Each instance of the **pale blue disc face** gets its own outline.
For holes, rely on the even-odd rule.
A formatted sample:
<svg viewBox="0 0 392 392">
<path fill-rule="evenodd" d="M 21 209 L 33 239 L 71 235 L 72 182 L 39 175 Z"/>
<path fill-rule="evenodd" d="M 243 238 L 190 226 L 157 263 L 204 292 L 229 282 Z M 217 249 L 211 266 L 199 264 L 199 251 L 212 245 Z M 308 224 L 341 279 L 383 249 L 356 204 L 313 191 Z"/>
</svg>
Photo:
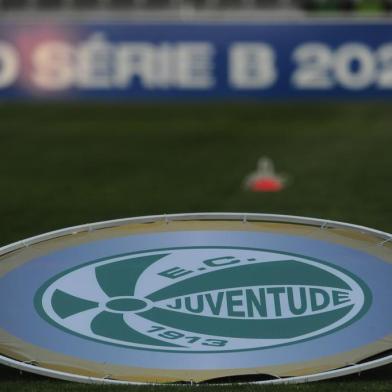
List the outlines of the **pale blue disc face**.
<svg viewBox="0 0 392 392">
<path fill-rule="evenodd" d="M 100 240 L 58 250 L 30 260 L 6 273 L 0 280 L 0 327 L 9 334 L 24 342 L 43 348 L 51 352 L 88 361 L 135 368 L 199 371 L 285 366 L 337 356 L 362 348 L 392 334 L 391 287 L 392 265 L 368 253 L 339 244 L 300 236 L 256 231 L 213 231 L 201 230 L 140 234 Z"/>
</svg>

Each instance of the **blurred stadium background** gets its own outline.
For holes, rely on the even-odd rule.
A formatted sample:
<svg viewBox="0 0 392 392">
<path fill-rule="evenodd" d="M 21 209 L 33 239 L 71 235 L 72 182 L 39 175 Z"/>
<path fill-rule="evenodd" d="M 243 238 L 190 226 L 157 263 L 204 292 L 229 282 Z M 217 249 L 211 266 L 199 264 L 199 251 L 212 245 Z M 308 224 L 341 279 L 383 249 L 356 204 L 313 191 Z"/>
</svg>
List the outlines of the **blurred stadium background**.
<svg viewBox="0 0 392 392">
<path fill-rule="evenodd" d="M 329 11 L 338 13 L 342 11 L 387 13 L 392 10 L 392 0 L 1 0 L 0 4 L 3 11 L 15 12 L 16 11 L 43 11 L 52 10 L 58 12 L 62 12 L 68 10 L 84 11 L 88 12 L 102 10 L 109 10 L 138 8 L 150 10 L 151 9 L 173 9 L 182 8 L 205 9 L 210 10 L 214 8 L 252 9 L 281 11 L 287 13 L 293 11 L 303 11 L 322 12 Z"/>
<path fill-rule="evenodd" d="M 0 0 L 0 135 L 1 145 L 0 188 L 1 212 L 0 241 L 3 245 L 29 236 L 72 225 L 123 217 L 165 213 L 213 211 L 263 212 L 309 216 L 351 222 L 391 232 L 392 145 L 392 53 L 391 0 Z M 318 24 L 328 24 L 335 35 L 331 42 L 324 37 L 332 52 L 339 45 L 362 45 L 346 68 L 353 73 L 330 93 L 316 77 L 313 91 L 278 92 L 265 96 L 249 91 L 237 96 L 223 93 L 210 96 L 202 91 L 188 91 L 183 95 L 175 93 L 168 102 L 166 96 L 150 90 L 133 92 L 128 88 L 129 95 L 100 89 L 97 96 L 70 88 L 70 92 L 44 93 L 31 90 L 23 75 L 17 75 L 9 42 L 19 43 L 17 31 L 32 36 L 49 24 L 53 27 L 63 23 L 83 29 L 83 25 L 93 23 L 85 35 L 116 24 L 118 20 L 140 26 L 129 34 L 151 27 L 151 23 L 158 27 L 154 34 L 164 33 L 168 23 L 181 24 L 181 29 L 172 33 L 181 35 L 194 21 L 219 25 L 222 21 L 241 22 L 237 32 L 249 21 L 258 26 L 276 21 L 283 23 L 282 31 L 274 30 L 268 37 L 291 34 L 285 24 L 302 25 L 301 39 L 312 44 Z M 298 390 L 391 391 L 392 367 L 388 366 L 365 375 L 314 385 L 278 387 L 270 390 Z M 94 390 L 119 389 L 72 385 L 64 382 L 50 381 L 2 368 L 0 374 L 0 391 Z M 243 189 L 243 180 L 254 170 L 260 156 L 267 156 L 274 160 L 277 171 L 288 176 L 286 189 L 276 193 L 253 193 Z M 325 76 L 330 79 L 335 57 L 328 58 L 326 70 L 322 51 L 311 55 L 306 65 L 311 73 L 320 64 Z M 21 64 L 25 66 L 30 41 L 21 44 Z M 45 69 L 54 73 L 54 56 Z M 236 389 L 253 390 L 258 388 L 244 386 Z M 223 62 L 215 63 L 218 73 Z M 379 24 L 383 28 L 373 37 Z M 134 35 L 124 39 L 139 40 Z M 108 29 L 114 36 L 121 33 Z"/>
</svg>

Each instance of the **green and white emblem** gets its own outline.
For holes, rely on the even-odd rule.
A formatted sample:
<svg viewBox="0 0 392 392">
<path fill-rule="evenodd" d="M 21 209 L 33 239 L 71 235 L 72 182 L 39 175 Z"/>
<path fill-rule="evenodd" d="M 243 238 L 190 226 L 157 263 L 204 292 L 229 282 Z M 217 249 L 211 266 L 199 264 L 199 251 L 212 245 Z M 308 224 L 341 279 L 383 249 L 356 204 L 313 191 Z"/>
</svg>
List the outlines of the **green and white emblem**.
<svg viewBox="0 0 392 392">
<path fill-rule="evenodd" d="M 372 301 L 370 292 L 363 282 L 348 272 L 323 262 L 298 255 L 265 250 L 223 247 L 190 247 L 155 250 L 117 256 L 84 264 L 56 276 L 41 287 L 35 298 L 35 305 L 39 312 L 47 321 L 70 333 L 107 344 L 150 350 L 185 352 L 211 352 L 253 350 L 289 344 L 318 337 L 347 326 L 364 314 Z"/>
</svg>

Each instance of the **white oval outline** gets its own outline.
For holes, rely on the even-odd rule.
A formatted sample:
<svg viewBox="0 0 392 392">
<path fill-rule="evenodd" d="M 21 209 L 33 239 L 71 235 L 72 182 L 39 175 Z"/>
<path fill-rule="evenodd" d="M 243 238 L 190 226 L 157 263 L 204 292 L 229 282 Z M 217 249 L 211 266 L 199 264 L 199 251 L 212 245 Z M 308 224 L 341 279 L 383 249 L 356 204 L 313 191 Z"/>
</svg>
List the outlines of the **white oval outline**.
<svg viewBox="0 0 392 392">
<path fill-rule="evenodd" d="M 90 331 L 81 332 L 71 328 L 72 318 L 65 320 L 58 316 L 51 305 L 51 299 L 54 292 L 58 287 L 62 280 L 68 280 L 71 275 L 86 270 L 94 269 L 100 266 L 111 264 L 125 259 L 127 260 L 145 255 L 153 255 L 168 251 L 195 251 L 195 248 L 204 249 L 204 247 L 186 247 L 148 250 L 134 254 L 117 256 L 96 262 L 93 261 L 87 265 L 72 269 L 69 273 L 62 272 L 60 277 L 52 282 L 41 295 L 41 306 L 46 316 L 63 329 L 67 330 L 74 334 L 98 341 L 134 348 L 147 349 L 162 352 L 184 352 L 205 354 L 222 352 L 240 352 L 251 348 L 234 348 L 230 346 L 219 350 L 215 347 L 208 348 L 207 346 L 198 349 L 175 347 L 177 348 L 161 347 L 132 343 L 100 336 Z M 294 260 L 317 268 L 330 273 L 343 281 L 351 288 L 352 292 L 360 297 L 350 312 L 342 318 L 323 328 L 294 338 L 282 339 L 269 339 L 276 342 L 259 346 L 258 347 L 257 342 L 262 342 L 262 339 L 247 339 L 253 341 L 254 346 L 250 345 L 255 349 L 261 349 L 270 348 L 303 341 L 324 335 L 337 329 L 346 324 L 360 313 L 365 303 L 365 294 L 360 286 L 354 279 L 347 275 L 342 271 L 320 261 L 312 260 L 300 255 L 290 255 Z M 256 257 L 257 253 L 270 253 L 274 255 L 286 255 L 277 251 L 269 251 L 266 249 L 244 249 L 233 247 L 220 247 L 208 246 L 207 249 L 215 249 L 222 250 L 222 254 L 225 254 L 224 250 L 229 249 L 235 251 L 251 252 L 252 256 Z M 102 304 L 93 310 L 84 312 L 88 319 L 93 318 L 102 311 Z M 224 335 L 220 336 L 216 336 L 205 334 L 199 334 L 215 339 L 228 339 Z M 182 333 L 194 333 L 173 327 L 168 329 Z M 231 264 L 218 267 L 220 270 L 234 268 Z M 245 338 L 232 338 L 233 343 L 238 342 L 243 339 L 248 340 Z M 206 274 L 208 271 L 196 272 L 193 276 Z M 164 323 L 153 323 L 157 325 L 164 325 Z M 142 274 L 148 272 L 148 267 Z M 242 265 L 252 264 L 246 262 Z M 245 347 L 249 345 L 244 343 Z M 159 340 L 168 341 L 163 339 Z"/>
<path fill-rule="evenodd" d="M 125 313 L 124 311 L 120 311 L 112 309 L 107 306 L 107 303 L 113 301 L 113 300 L 124 299 L 128 299 L 131 297 L 129 296 L 116 296 L 118 297 L 113 297 L 105 303 L 105 310 L 108 311 L 115 313 Z M 143 298 L 143 302 L 144 301 L 146 306 L 143 308 L 139 310 L 134 311 L 130 311 L 130 312 L 135 313 L 137 313 L 141 311 L 146 311 L 152 308 L 153 306 L 152 301 Z M 140 299 L 138 298 L 134 297 L 136 298 L 134 299 Z"/>
<path fill-rule="evenodd" d="M 150 223 L 158 221 L 162 221 L 169 224 L 170 220 L 174 221 L 199 220 L 210 220 L 259 221 L 287 223 L 296 223 L 318 227 L 322 229 L 333 228 L 347 228 L 373 235 L 380 238 L 378 245 L 382 246 L 387 243 L 392 241 L 392 234 L 363 226 L 331 220 L 298 216 L 274 214 L 248 213 L 185 213 L 183 214 L 154 215 L 105 221 L 80 225 L 53 231 L 15 242 L 0 248 L 0 256 L 36 243 L 63 236 L 70 235 L 102 228 L 117 227 L 129 223 Z M 385 357 L 358 364 L 348 364 L 346 367 L 304 376 L 296 376 L 271 380 L 250 382 L 241 384 L 259 384 L 270 385 L 303 383 L 324 380 L 360 372 L 392 363 L 392 354 Z M 83 376 L 39 367 L 26 362 L 19 361 L 0 355 L 0 364 L 9 366 L 23 371 L 28 371 L 32 373 L 64 380 L 83 383 L 98 384 L 127 385 L 166 385 L 146 382 L 133 382 Z M 184 384 L 172 384 L 182 386 Z"/>
</svg>

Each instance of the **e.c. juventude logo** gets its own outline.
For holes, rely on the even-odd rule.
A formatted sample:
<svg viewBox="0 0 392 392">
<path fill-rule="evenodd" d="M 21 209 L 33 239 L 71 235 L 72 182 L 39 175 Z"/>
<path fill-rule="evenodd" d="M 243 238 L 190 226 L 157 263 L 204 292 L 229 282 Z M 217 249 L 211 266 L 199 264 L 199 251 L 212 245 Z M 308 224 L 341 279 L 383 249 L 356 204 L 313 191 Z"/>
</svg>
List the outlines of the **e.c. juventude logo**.
<svg viewBox="0 0 392 392">
<path fill-rule="evenodd" d="M 47 321 L 68 332 L 104 343 L 149 350 L 192 352 L 236 351 L 266 348 L 279 345 L 284 345 L 318 337 L 349 325 L 362 316 L 367 310 L 371 302 L 371 293 L 362 281 L 346 271 L 321 261 L 302 256 L 268 250 L 222 247 L 189 247 L 146 251 L 98 260 L 61 273 L 42 286 L 35 297 L 36 308 Z"/>
</svg>

